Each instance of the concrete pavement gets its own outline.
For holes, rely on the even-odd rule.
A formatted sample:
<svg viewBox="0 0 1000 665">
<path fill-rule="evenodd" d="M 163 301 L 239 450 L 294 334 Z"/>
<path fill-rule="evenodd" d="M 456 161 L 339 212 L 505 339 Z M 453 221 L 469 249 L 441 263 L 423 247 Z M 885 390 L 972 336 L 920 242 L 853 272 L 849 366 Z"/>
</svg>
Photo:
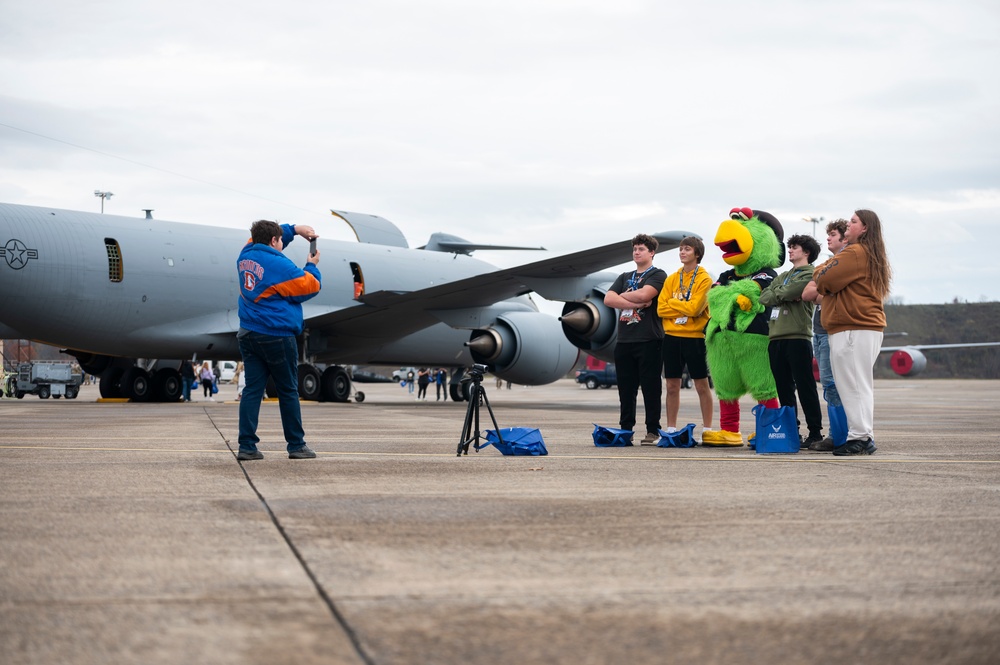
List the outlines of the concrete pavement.
<svg viewBox="0 0 1000 665">
<path fill-rule="evenodd" d="M 276 404 L 264 404 L 261 419 L 264 461 L 236 462 L 237 416 L 234 386 L 223 386 L 218 401 L 169 404 L 96 404 L 97 387 L 87 387 L 77 400 L 0 399 L 0 661 L 11 665 L 51 663 L 749 663 L 997 663 L 1000 655 L 1000 382 L 895 379 L 876 382 L 876 456 L 844 459 L 817 453 L 761 457 L 745 449 L 594 448 L 591 422 L 615 426 L 618 401 L 614 390 L 588 391 L 568 381 L 537 388 L 487 389 L 500 425 L 540 427 L 551 455 L 538 458 L 503 457 L 492 448 L 455 458 L 466 405 L 417 401 L 395 384 L 358 384 L 368 397 L 362 404 L 303 404 L 305 427 L 318 460 L 286 459 Z M 681 422 L 697 422 L 695 394 L 683 391 Z M 745 403 L 744 433 L 752 421 Z"/>
</svg>

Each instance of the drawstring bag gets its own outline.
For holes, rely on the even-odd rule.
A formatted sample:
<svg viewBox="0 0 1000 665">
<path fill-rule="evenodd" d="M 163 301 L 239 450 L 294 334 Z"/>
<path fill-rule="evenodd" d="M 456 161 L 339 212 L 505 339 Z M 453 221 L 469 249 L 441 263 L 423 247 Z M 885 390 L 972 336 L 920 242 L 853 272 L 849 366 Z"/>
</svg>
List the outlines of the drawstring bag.
<svg viewBox="0 0 1000 665">
<path fill-rule="evenodd" d="M 633 430 L 627 430 L 604 427 L 596 424 L 594 424 L 593 438 L 595 446 L 602 447 L 616 447 L 633 446 L 632 440 L 633 434 Z"/>
<path fill-rule="evenodd" d="M 218 393 L 219 390 L 217 381 L 213 381 L 212 385 L 211 392 L 213 395 Z"/>
<path fill-rule="evenodd" d="M 795 409 L 788 406 L 772 409 L 759 404 L 752 409 L 756 419 L 756 432 L 755 441 L 757 454 L 790 453 L 798 453 L 800 449 L 800 443 Z"/>
<path fill-rule="evenodd" d="M 486 443 L 480 446 L 479 450 L 493 444 L 503 455 L 526 456 L 543 456 L 548 454 L 540 430 L 536 428 L 503 428 L 498 431 L 494 430 L 486 430 Z"/>
<path fill-rule="evenodd" d="M 695 424 L 691 423 L 680 429 L 669 433 L 663 430 L 659 430 L 660 438 L 656 447 L 671 447 L 686 448 L 693 447 L 697 445 L 694 435 Z"/>
</svg>

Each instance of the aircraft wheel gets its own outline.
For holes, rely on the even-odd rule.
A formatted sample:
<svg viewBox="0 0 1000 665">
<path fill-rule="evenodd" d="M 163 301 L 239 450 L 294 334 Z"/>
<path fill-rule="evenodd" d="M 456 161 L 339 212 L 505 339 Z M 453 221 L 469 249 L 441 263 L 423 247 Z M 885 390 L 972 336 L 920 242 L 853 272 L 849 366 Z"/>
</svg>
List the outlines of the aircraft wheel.
<svg viewBox="0 0 1000 665">
<path fill-rule="evenodd" d="M 157 370 L 152 377 L 152 385 L 154 400 L 160 402 L 175 402 L 182 398 L 182 379 L 178 371 L 172 368 L 167 367 Z"/>
<path fill-rule="evenodd" d="M 124 371 L 122 368 L 113 366 L 108 368 L 102 373 L 99 385 L 101 397 L 106 399 L 122 397 L 121 383 L 120 382 Z"/>
<path fill-rule="evenodd" d="M 152 397 L 152 388 L 149 375 L 146 371 L 137 366 L 132 366 L 125 370 L 122 376 L 120 384 L 122 395 L 132 401 L 141 402 L 149 401 Z"/>
<path fill-rule="evenodd" d="M 43 385 L 39 387 L 37 394 L 40 399 L 48 399 L 52 393 L 48 385 Z"/>
<path fill-rule="evenodd" d="M 326 368 L 322 376 L 322 393 L 323 397 L 326 401 L 339 402 L 346 402 L 349 400 L 351 391 L 351 381 L 346 371 L 343 367 L 334 365 Z"/>
<path fill-rule="evenodd" d="M 320 394 L 320 375 L 318 369 L 314 366 L 310 364 L 300 364 L 298 367 L 298 392 L 301 399 L 313 401 L 318 401 Z"/>
<path fill-rule="evenodd" d="M 65 395 L 66 399 L 75 399 L 78 394 L 78 387 L 75 385 L 67 385 L 65 389 Z"/>
<path fill-rule="evenodd" d="M 449 394 L 453 402 L 460 402 L 465 401 L 465 397 L 462 390 L 461 384 L 453 383 L 449 385 Z"/>
</svg>

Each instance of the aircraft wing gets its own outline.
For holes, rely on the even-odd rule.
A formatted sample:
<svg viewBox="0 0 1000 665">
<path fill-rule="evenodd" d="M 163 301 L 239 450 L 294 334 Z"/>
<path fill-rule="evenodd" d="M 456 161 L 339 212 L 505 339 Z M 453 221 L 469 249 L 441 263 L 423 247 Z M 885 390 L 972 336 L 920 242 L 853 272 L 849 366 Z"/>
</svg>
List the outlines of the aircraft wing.
<svg viewBox="0 0 1000 665">
<path fill-rule="evenodd" d="M 405 334 L 440 321 L 456 327 L 476 327 L 489 324 L 490 305 L 534 291 L 546 299 L 561 300 L 584 299 L 595 285 L 594 273 L 608 267 L 627 262 L 631 257 L 631 238 L 603 246 L 453 281 L 416 291 L 381 291 L 365 294 L 360 299 L 361 305 L 309 318 L 306 323 L 309 328 L 322 330 L 334 337 L 366 337 L 388 325 L 398 334 Z M 653 235 L 660 242 L 658 252 L 677 248 L 682 239 L 693 234 L 682 231 L 672 231 Z M 603 276 L 609 285 L 617 275 L 609 273 Z"/>
<path fill-rule="evenodd" d="M 915 349 L 919 350 L 934 349 L 966 348 L 977 347 L 991 347 L 1000 346 L 1000 342 L 983 342 L 981 343 L 955 343 L 951 344 L 911 345 L 888 347 L 882 347 L 879 353 L 892 352 L 907 349 Z"/>
</svg>

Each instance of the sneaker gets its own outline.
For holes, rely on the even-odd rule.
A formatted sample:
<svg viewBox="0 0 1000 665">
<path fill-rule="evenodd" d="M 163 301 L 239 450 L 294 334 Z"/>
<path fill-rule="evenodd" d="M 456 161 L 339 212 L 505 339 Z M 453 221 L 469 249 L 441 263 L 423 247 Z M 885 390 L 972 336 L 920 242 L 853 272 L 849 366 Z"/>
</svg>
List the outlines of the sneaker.
<svg viewBox="0 0 1000 665">
<path fill-rule="evenodd" d="M 831 437 L 824 437 L 821 441 L 815 442 L 809 445 L 809 450 L 820 452 L 829 452 L 833 451 L 835 447 Z"/>
<path fill-rule="evenodd" d="M 838 456 L 871 455 L 878 450 L 871 439 L 861 440 L 848 440 L 843 446 L 836 447 L 832 452 L 833 455 Z"/>
<path fill-rule="evenodd" d="M 316 453 L 306 445 L 300 449 L 295 451 L 289 452 L 288 457 L 290 459 L 309 459 L 316 458 Z"/>
<path fill-rule="evenodd" d="M 641 441 L 641 445 L 650 445 L 654 446 L 659 442 L 660 436 L 658 432 L 654 433 L 649 431 Z"/>
<path fill-rule="evenodd" d="M 823 440 L 822 434 L 814 434 L 810 433 L 808 437 L 800 442 L 800 448 L 810 448 L 814 443 L 818 443 Z"/>
<path fill-rule="evenodd" d="M 241 451 L 238 452 L 237 458 L 239 461 L 258 460 L 263 459 L 263 453 L 258 450 L 255 450 L 251 452 Z"/>
</svg>

